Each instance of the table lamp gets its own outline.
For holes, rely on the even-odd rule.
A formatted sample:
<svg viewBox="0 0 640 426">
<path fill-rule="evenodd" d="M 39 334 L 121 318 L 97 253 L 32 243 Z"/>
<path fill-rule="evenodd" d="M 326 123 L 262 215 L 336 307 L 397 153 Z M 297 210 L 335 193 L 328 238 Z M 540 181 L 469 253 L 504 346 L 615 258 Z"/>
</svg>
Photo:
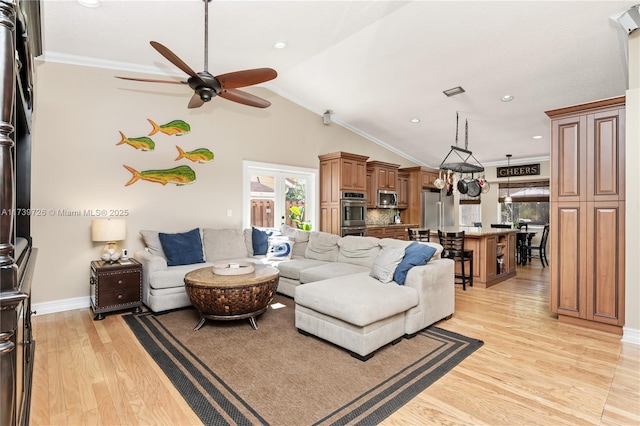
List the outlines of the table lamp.
<svg viewBox="0 0 640 426">
<path fill-rule="evenodd" d="M 91 224 L 91 231 L 92 241 L 97 242 L 107 242 L 101 254 L 101 258 L 103 261 L 112 263 L 116 261 L 121 257 L 121 253 L 117 246 L 117 241 L 123 241 L 126 237 L 126 221 L 123 219 L 94 219 Z"/>
</svg>

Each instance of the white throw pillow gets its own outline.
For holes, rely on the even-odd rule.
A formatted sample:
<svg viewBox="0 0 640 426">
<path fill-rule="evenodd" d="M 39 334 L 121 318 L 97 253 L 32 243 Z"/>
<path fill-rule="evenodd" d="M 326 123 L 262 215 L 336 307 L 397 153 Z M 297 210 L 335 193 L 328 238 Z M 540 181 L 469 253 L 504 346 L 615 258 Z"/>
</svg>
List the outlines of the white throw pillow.
<svg viewBox="0 0 640 426">
<path fill-rule="evenodd" d="M 383 283 L 388 283 L 392 281 L 395 270 L 404 257 L 405 252 L 404 248 L 383 247 L 377 256 L 372 268 L 370 275 Z"/>
<path fill-rule="evenodd" d="M 270 260 L 290 260 L 293 252 L 294 242 L 287 237 L 275 237 L 269 239 L 269 246 L 267 251 L 266 258 Z"/>
</svg>

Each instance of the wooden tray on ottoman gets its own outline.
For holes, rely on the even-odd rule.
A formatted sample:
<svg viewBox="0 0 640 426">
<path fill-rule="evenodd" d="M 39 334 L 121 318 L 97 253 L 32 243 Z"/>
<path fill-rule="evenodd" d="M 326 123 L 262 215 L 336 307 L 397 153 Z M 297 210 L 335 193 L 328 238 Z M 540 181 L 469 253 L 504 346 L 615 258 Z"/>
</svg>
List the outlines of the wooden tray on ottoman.
<svg viewBox="0 0 640 426">
<path fill-rule="evenodd" d="M 185 275 L 185 288 L 191 302 L 200 313 L 201 319 L 194 329 L 197 330 L 201 328 L 207 319 L 218 320 L 234 320 L 248 318 L 252 327 L 257 330 L 255 317 L 265 312 L 275 293 L 279 282 L 279 274 L 277 269 L 269 265 L 257 264 L 253 273 L 238 275 L 219 275 L 214 273 L 211 267 L 201 268 L 190 272 Z"/>
</svg>

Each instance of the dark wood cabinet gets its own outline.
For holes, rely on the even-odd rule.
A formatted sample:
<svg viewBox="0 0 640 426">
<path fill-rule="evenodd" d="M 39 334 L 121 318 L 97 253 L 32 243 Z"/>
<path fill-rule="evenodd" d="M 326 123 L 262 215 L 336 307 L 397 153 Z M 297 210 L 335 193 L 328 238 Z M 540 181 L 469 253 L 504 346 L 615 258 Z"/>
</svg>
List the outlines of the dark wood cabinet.
<svg viewBox="0 0 640 426">
<path fill-rule="evenodd" d="M 549 252 L 551 256 L 550 308 L 563 321 L 621 334 L 624 323 L 625 261 L 625 163 L 624 159 L 625 119 L 625 97 L 620 97 L 546 112 L 552 122 Z"/>
<path fill-rule="evenodd" d="M 142 292 L 142 271 L 141 264 L 134 259 L 129 259 L 125 261 L 110 263 L 102 261 L 91 261 L 90 286 L 91 307 L 95 315 L 94 319 L 99 320 L 104 319 L 104 313 L 133 308 L 138 313 L 142 304 L 141 300 Z"/>
</svg>

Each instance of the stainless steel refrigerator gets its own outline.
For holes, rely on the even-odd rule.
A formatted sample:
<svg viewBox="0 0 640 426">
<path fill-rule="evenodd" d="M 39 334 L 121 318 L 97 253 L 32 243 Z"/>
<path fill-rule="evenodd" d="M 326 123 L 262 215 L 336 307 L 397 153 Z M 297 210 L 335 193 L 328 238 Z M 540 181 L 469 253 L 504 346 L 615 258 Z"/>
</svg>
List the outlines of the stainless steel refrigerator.
<svg viewBox="0 0 640 426">
<path fill-rule="evenodd" d="M 422 218 L 421 227 L 435 230 L 444 228 L 454 226 L 454 196 L 447 196 L 445 190 L 428 190 L 426 189 L 422 191 Z"/>
</svg>

